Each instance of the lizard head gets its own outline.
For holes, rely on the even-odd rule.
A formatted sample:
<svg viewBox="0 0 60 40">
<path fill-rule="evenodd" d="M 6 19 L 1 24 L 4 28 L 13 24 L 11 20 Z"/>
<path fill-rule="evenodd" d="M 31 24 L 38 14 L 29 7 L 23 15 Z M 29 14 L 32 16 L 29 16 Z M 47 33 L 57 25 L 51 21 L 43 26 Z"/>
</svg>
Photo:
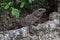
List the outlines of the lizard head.
<svg viewBox="0 0 60 40">
<path fill-rule="evenodd" d="M 46 9 L 45 8 L 42 8 L 35 10 L 32 14 L 37 17 L 41 17 L 46 11 Z"/>
</svg>

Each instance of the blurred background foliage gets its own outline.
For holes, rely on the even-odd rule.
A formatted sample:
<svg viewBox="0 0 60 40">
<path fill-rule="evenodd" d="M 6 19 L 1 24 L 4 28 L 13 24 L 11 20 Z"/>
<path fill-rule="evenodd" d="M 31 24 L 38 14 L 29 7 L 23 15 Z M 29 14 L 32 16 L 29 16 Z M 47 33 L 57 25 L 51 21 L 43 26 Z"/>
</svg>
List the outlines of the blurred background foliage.
<svg viewBox="0 0 60 40">
<path fill-rule="evenodd" d="M 38 4 L 39 7 L 43 7 L 47 9 L 49 9 L 49 8 L 51 9 L 54 8 L 55 5 L 55 0 L 0 0 L 0 11 L 3 11 L 3 10 L 10 10 L 13 16 L 15 16 L 16 18 L 19 18 L 22 9 L 26 8 L 26 9 L 30 9 L 31 6 L 31 4 L 34 4 L 35 3 Z M 53 7 L 51 8 L 51 7 Z"/>
</svg>

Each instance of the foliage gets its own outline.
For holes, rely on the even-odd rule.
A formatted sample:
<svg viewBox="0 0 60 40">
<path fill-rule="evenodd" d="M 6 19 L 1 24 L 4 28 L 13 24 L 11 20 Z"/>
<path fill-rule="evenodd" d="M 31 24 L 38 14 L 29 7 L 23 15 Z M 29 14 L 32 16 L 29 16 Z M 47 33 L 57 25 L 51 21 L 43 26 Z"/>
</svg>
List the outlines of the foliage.
<svg viewBox="0 0 60 40">
<path fill-rule="evenodd" d="M 27 8 L 34 0 L 0 0 L 0 9 L 6 10 L 10 10 L 13 16 L 16 16 L 14 17 L 19 18 L 21 9 L 23 8 Z M 20 10 L 20 11 L 19 12 L 19 10 Z"/>
<path fill-rule="evenodd" d="M 14 8 L 12 8 L 12 15 L 16 17 L 17 18 L 19 18 L 19 10 L 18 10 Z"/>
<path fill-rule="evenodd" d="M 29 9 L 30 8 L 30 4 L 32 4 L 33 6 L 36 6 L 36 7 L 39 6 L 39 7 L 43 7 L 43 8 L 49 9 L 50 12 L 51 10 L 54 11 L 54 9 L 56 10 L 57 9 L 57 5 L 56 5 L 57 3 L 55 3 L 55 0 L 0 0 L 0 12 L 2 8 L 2 10 L 10 10 L 13 16 L 15 16 L 17 18 L 18 15 L 18 18 L 19 18 L 21 11 L 23 8 L 26 8 Z M 14 10 L 15 12 L 12 11 Z M 34 5 L 34 3 L 36 4 Z M 17 11 L 19 11 L 17 12 Z M 33 2 L 34 2 L 34 3 Z M 33 3 L 33 4 L 32 4 Z M 55 5 L 56 5 L 56 6 Z M 12 9 L 13 8 L 13 9 Z M 53 9 L 53 10 L 52 9 Z M 14 15 L 13 14 L 14 14 Z M 16 15 L 15 15 L 16 14 Z"/>
</svg>

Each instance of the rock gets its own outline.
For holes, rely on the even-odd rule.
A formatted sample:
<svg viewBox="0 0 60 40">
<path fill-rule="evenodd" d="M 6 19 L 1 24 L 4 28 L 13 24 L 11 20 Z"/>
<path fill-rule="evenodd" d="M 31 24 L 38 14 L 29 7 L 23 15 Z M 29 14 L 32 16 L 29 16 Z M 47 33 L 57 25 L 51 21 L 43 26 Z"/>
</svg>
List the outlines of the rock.
<svg viewBox="0 0 60 40">
<path fill-rule="evenodd" d="M 59 13 L 57 12 L 52 12 L 49 17 L 49 19 L 53 19 L 58 18 Z"/>
</svg>

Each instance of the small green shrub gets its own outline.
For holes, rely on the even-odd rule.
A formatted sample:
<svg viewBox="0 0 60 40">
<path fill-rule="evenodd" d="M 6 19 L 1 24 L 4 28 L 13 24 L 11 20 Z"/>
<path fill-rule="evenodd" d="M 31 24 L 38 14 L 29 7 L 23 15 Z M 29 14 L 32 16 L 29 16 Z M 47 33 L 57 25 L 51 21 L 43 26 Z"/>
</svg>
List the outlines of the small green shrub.
<svg viewBox="0 0 60 40">
<path fill-rule="evenodd" d="M 0 0 L 0 12 L 1 10 L 10 10 L 13 16 L 15 16 L 16 18 L 19 18 L 21 16 L 20 13 L 21 13 L 21 11 L 23 8 L 27 8 L 28 9 L 30 8 L 30 4 L 34 2 L 37 6 L 36 7 L 39 6 L 39 7 L 44 7 L 44 8 L 49 9 L 50 12 L 51 10 L 54 11 L 54 9 L 56 10 L 57 9 L 57 6 L 55 6 L 57 4 L 55 3 L 56 2 L 56 0 Z M 14 8 L 12 9 L 12 8 Z M 53 10 L 52 9 L 53 9 Z"/>
<path fill-rule="evenodd" d="M 2 0 L 4 1 L 0 0 L 0 4 L 1 8 L 0 9 L 6 10 L 10 10 L 13 16 L 16 16 L 14 17 L 19 18 L 20 14 L 22 8 L 26 8 L 27 6 L 33 2 L 35 1 L 33 0 Z M 19 10 L 20 10 L 20 11 L 19 12 Z"/>
<path fill-rule="evenodd" d="M 12 12 L 11 10 L 13 16 L 16 16 L 14 17 L 19 18 L 19 10 L 14 8 L 12 8 Z"/>
</svg>

